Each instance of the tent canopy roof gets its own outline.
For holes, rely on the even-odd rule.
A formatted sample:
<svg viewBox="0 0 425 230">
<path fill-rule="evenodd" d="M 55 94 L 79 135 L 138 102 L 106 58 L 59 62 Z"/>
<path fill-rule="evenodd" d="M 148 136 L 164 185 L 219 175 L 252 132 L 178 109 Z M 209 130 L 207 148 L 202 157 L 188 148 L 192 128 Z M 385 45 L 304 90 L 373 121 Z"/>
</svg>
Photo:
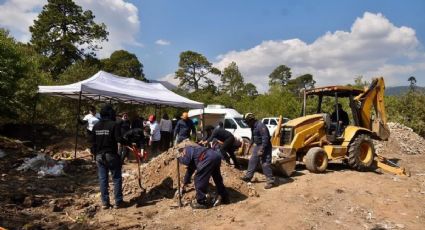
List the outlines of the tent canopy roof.
<svg viewBox="0 0 425 230">
<path fill-rule="evenodd" d="M 85 80 L 71 84 L 58 86 L 38 86 L 38 92 L 42 94 L 48 94 L 53 96 L 57 96 L 78 99 L 81 91 L 82 99 L 90 99 L 100 101 L 117 101 L 122 103 L 163 105 L 175 107 L 190 108 L 203 108 L 204 104 L 181 96 L 169 90 L 159 83 L 147 83 L 131 78 L 122 77 L 102 71 L 99 72 Z"/>
</svg>

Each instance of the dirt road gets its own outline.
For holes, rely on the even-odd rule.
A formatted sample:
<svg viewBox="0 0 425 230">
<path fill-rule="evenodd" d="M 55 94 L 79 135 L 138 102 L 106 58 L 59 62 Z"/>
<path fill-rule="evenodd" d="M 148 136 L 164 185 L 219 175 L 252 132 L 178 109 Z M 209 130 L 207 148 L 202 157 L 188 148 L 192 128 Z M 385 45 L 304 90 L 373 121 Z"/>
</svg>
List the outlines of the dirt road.
<svg viewBox="0 0 425 230">
<path fill-rule="evenodd" d="M 237 178 L 244 173 L 227 166 L 223 166 L 224 181 L 231 191 L 232 203 L 207 210 L 193 210 L 188 206 L 178 209 L 174 195 L 176 182 L 174 161 L 168 161 L 164 154 L 143 167 L 143 183 L 148 187 L 148 192 L 143 198 L 139 197 L 136 178 L 136 163 L 129 163 L 124 166 L 124 196 L 129 203 L 129 207 L 117 210 L 101 210 L 96 174 L 96 168 L 87 155 L 80 155 L 84 159 L 69 161 L 68 176 L 39 178 L 32 172 L 17 172 L 16 168 L 29 153 L 23 154 L 21 149 L 7 149 L 7 156 L 0 158 L 1 169 L 0 226 L 12 229 L 190 229 L 424 229 L 425 223 L 425 156 L 421 154 L 415 155 L 404 154 L 390 144 L 386 144 L 383 150 L 387 152 L 386 156 L 397 159 L 411 171 L 411 177 L 395 176 L 385 173 L 352 171 L 339 163 L 332 163 L 325 174 L 311 174 L 302 165 L 298 165 L 296 174 L 290 178 L 278 178 L 279 186 L 269 190 L 263 190 L 264 178 L 260 173 L 255 173 L 256 182 L 249 184 L 242 182 Z M 193 196 L 194 191 L 190 191 L 186 198 Z"/>
</svg>

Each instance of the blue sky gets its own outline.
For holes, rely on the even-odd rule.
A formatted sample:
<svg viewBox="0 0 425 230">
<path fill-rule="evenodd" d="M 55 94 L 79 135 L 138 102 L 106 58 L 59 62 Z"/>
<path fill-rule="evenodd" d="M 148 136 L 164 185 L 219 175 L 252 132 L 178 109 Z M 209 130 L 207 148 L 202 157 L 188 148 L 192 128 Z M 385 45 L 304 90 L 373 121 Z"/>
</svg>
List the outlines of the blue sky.
<svg viewBox="0 0 425 230">
<path fill-rule="evenodd" d="M 412 1 L 373 0 L 329 1 L 264 1 L 242 0 L 233 1 L 157 0 L 146 1 L 106 0 L 100 1 L 74 0 L 84 8 L 92 10 L 99 21 L 105 22 L 110 32 L 110 40 L 98 55 L 105 58 L 116 49 L 125 49 L 136 54 L 144 65 L 144 71 L 148 78 L 174 81 L 172 75 L 177 68 L 180 51 L 191 50 L 204 54 L 216 66 L 222 69 L 232 61 L 236 61 L 247 82 L 253 82 L 262 91 L 267 90 L 267 76 L 277 65 L 286 64 L 292 68 L 294 76 L 306 73 L 312 73 L 319 85 L 352 83 L 354 77 L 360 75 L 368 79 L 377 75 L 387 76 L 387 85 L 398 85 L 407 84 L 407 78 L 412 75 L 416 77 L 419 85 L 425 85 L 425 1 L 420 0 Z M 0 26 L 8 28 L 18 40 L 27 41 L 30 36 L 27 28 L 38 13 L 47 0 L 0 0 Z"/>
</svg>

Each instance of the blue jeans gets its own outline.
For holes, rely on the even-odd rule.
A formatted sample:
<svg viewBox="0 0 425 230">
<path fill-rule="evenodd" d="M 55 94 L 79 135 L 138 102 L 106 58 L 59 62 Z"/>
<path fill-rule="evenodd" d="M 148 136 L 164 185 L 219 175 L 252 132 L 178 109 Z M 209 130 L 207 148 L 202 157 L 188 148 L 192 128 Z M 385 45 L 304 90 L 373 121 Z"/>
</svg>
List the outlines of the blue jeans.
<svg viewBox="0 0 425 230">
<path fill-rule="evenodd" d="M 119 204 L 123 201 L 122 186 L 122 175 L 121 168 L 122 170 L 121 160 L 118 154 L 112 154 L 106 153 L 108 154 L 96 154 L 96 162 L 98 169 L 98 174 L 100 186 L 102 204 L 106 205 L 110 205 L 109 192 L 109 170 L 111 173 L 114 186 L 114 192 L 115 204 Z"/>
<path fill-rule="evenodd" d="M 250 159 L 249 160 L 248 167 L 246 175 L 246 177 L 251 179 L 253 177 L 259 162 L 261 163 L 263 173 L 266 177 L 267 178 L 267 182 L 274 182 L 274 179 L 271 167 L 271 157 L 272 159 L 271 152 L 271 147 L 265 147 L 263 155 L 259 156 L 257 154 L 260 148 L 258 145 L 254 147 L 253 152 Z"/>
</svg>

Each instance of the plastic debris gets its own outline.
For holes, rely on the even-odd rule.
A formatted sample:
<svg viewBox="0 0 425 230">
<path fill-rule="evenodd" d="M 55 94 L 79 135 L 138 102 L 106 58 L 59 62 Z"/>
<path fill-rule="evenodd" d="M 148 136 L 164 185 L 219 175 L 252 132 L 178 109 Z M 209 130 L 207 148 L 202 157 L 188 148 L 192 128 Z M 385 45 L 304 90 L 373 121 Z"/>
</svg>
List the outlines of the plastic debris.
<svg viewBox="0 0 425 230">
<path fill-rule="evenodd" d="M 31 170 L 37 172 L 37 174 L 41 177 L 43 177 L 47 175 L 53 176 L 57 176 L 64 175 L 64 166 L 65 162 L 61 161 L 57 161 L 53 160 L 50 156 L 40 153 L 35 157 L 25 159 L 23 164 L 16 169 L 19 171 L 26 171 Z"/>
</svg>

